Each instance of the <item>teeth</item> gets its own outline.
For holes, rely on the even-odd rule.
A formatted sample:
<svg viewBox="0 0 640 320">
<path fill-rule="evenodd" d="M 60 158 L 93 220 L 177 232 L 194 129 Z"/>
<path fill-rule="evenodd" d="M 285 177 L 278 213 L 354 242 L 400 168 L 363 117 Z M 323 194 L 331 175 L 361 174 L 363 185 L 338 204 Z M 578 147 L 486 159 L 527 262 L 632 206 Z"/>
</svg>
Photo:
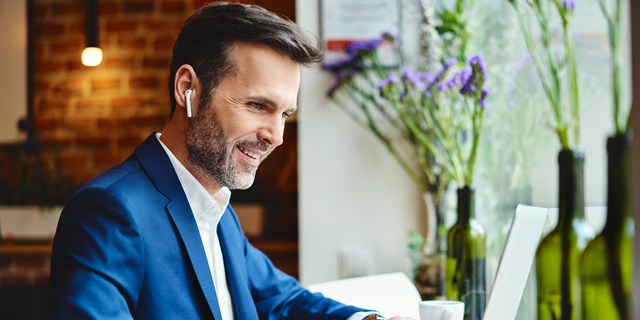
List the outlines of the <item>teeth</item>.
<svg viewBox="0 0 640 320">
<path fill-rule="evenodd" d="M 239 146 L 239 150 L 240 150 L 245 154 L 255 159 L 258 159 L 259 157 L 260 156 L 243 148 Z"/>
</svg>

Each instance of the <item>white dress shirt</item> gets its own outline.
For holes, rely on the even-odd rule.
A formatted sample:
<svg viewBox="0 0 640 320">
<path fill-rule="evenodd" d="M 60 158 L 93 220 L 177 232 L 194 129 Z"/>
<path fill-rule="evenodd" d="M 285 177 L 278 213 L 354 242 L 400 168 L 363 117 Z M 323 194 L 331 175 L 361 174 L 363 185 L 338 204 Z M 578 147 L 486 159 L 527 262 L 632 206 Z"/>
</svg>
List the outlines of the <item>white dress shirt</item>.
<svg viewBox="0 0 640 320">
<path fill-rule="evenodd" d="M 201 184 L 184 166 L 164 144 L 160 139 L 161 133 L 157 133 L 156 137 L 169 157 L 175 171 L 181 184 L 193 213 L 198 227 L 213 280 L 219 305 L 223 319 L 227 320 L 231 320 L 235 318 L 235 314 L 231 297 L 226 278 L 226 274 L 223 257 L 219 240 L 217 233 L 217 226 L 225 210 L 228 205 L 231 194 L 230 190 L 226 187 L 222 187 L 220 191 L 211 196 Z"/>
<path fill-rule="evenodd" d="M 217 233 L 217 226 L 225 210 L 229 203 L 231 192 L 227 187 L 223 187 L 216 193 L 212 197 L 201 184 L 184 166 L 164 144 L 160 139 L 161 133 L 157 133 L 156 137 L 168 156 L 176 173 L 184 191 L 195 218 L 203 244 L 216 291 L 218 301 L 223 319 L 227 320 L 235 319 L 235 314 L 231 297 L 226 278 L 226 274 L 223 257 L 219 240 Z M 357 312 L 346 320 L 360 320 L 374 312 Z"/>
</svg>

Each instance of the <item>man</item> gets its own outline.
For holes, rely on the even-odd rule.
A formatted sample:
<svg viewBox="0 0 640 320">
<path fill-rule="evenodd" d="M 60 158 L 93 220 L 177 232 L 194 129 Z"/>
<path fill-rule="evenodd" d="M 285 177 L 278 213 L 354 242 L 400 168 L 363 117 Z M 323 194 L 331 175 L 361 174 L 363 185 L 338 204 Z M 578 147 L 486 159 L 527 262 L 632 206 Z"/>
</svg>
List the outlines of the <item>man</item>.
<svg viewBox="0 0 640 320">
<path fill-rule="evenodd" d="M 307 291 L 295 280 L 274 267 L 268 259 L 247 241 L 229 203 L 230 189 L 246 189 L 252 184 L 257 167 L 282 141 L 285 119 L 296 111 L 296 99 L 300 78 L 299 65 L 307 65 L 321 61 L 322 53 L 305 39 L 304 33 L 294 24 L 256 6 L 218 3 L 205 6 L 188 19 L 174 45 L 170 80 L 171 116 L 162 133 L 154 133 L 123 163 L 90 181 L 75 194 L 63 211 L 54 240 L 50 284 L 44 315 L 46 319 L 362 319 L 377 318 L 372 312 L 333 301 Z"/>
</svg>

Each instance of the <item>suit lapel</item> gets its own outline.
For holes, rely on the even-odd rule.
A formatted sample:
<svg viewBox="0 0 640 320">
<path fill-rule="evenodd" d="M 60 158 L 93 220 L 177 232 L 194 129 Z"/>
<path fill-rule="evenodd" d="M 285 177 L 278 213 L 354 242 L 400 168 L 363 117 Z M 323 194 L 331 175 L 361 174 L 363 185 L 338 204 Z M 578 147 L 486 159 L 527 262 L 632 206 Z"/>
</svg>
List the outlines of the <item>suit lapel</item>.
<svg viewBox="0 0 640 320">
<path fill-rule="evenodd" d="M 234 230 L 238 230 L 238 226 L 234 222 L 233 213 L 228 207 L 219 224 L 217 230 L 221 245 L 229 289 L 234 302 L 234 306 L 237 319 L 245 319 L 249 320 L 258 319 L 258 315 L 248 286 L 246 277 L 241 268 L 243 264 L 240 260 L 244 258 L 244 248 L 241 247 L 243 240 L 239 232 L 234 232 Z"/>
<path fill-rule="evenodd" d="M 197 225 L 185 194 L 169 158 L 153 133 L 141 145 L 137 147 L 134 153 L 148 175 L 161 193 L 172 200 L 166 208 L 177 228 L 187 252 L 200 286 L 215 319 L 222 319 L 215 288 Z"/>
</svg>

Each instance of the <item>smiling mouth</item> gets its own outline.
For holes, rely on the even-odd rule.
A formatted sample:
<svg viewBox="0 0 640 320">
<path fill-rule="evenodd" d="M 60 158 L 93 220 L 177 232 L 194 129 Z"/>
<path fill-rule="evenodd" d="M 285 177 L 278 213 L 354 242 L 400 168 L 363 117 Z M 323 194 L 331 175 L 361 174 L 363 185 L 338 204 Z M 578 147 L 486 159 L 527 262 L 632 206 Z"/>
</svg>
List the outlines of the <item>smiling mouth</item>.
<svg viewBox="0 0 640 320">
<path fill-rule="evenodd" d="M 260 157 L 260 155 L 258 155 L 252 152 L 245 149 L 241 146 L 237 146 L 237 147 L 241 152 L 250 157 L 254 159 L 259 159 Z"/>
</svg>

